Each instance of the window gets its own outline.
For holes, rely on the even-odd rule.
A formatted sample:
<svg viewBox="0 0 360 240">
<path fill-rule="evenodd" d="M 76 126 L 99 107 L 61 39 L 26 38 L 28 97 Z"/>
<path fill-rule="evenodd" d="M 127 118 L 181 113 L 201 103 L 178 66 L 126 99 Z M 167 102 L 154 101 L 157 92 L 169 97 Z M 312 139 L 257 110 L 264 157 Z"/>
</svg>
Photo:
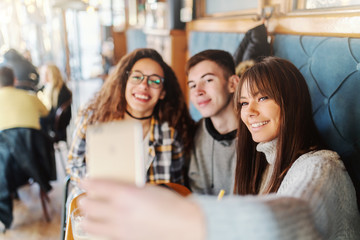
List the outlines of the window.
<svg viewBox="0 0 360 240">
<path fill-rule="evenodd" d="M 263 0 L 250 1 L 246 0 L 227 0 L 225 5 L 225 1 L 213 0 L 199 0 L 201 1 L 196 1 L 197 17 L 229 16 L 238 15 L 252 15 L 260 13 L 259 9 L 261 9 L 261 5 L 263 5 Z"/>
<path fill-rule="evenodd" d="M 337 9 L 352 8 L 358 6 L 359 8 L 360 4 L 360 0 L 297 0 L 296 3 L 296 9 L 310 10 L 311 9 Z"/>
</svg>

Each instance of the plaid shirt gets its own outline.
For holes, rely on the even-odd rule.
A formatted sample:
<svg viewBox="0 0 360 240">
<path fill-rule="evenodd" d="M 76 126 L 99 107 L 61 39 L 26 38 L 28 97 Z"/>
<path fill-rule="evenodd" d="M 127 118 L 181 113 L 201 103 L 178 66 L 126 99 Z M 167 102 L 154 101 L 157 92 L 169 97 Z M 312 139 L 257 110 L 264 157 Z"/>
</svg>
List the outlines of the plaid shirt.
<svg viewBox="0 0 360 240">
<path fill-rule="evenodd" d="M 153 116 L 150 125 L 150 131 L 148 152 L 149 156 L 148 157 L 151 164 L 147 172 L 147 182 L 159 184 L 172 182 L 183 184 L 184 147 L 180 138 L 175 129 L 169 126 L 167 122 L 160 125 L 158 121 Z M 84 177 L 85 173 L 85 167 L 86 131 L 90 114 L 86 113 L 78 117 L 72 143 L 68 157 L 67 171 L 74 180 Z"/>
</svg>

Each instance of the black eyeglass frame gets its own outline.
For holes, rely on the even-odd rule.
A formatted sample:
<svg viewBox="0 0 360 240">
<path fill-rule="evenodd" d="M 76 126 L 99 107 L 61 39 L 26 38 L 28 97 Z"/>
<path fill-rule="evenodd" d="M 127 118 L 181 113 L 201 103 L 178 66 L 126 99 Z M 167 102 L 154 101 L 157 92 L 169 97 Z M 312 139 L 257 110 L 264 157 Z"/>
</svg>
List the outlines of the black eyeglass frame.
<svg viewBox="0 0 360 240">
<path fill-rule="evenodd" d="M 126 73 L 128 76 L 128 81 L 130 78 L 131 74 L 135 72 L 141 74 L 142 76 L 140 81 L 138 82 L 134 82 L 133 80 L 129 80 L 133 83 L 137 85 L 141 84 L 141 83 L 145 78 L 146 76 L 147 80 L 147 83 L 149 87 L 156 89 L 158 89 L 162 87 L 165 79 L 162 77 L 156 74 L 146 75 L 144 74 L 140 71 L 126 71 Z M 151 76 L 155 76 L 159 78 L 161 82 L 159 83 L 161 84 L 151 84 L 154 82 L 150 80 L 150 83 L 149 82 L 150 77 L 153 77 Z"/>
</svg>

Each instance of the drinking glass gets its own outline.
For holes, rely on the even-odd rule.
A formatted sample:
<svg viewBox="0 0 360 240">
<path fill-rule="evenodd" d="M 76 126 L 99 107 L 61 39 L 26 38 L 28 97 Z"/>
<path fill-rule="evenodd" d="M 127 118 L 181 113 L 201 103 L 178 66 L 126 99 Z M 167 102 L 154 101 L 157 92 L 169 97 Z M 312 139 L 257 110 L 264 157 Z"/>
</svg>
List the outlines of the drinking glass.
<svg viewBox="0 0 360 240">
<path fill-rule="evenodd" d="M 79 208 L 76 208 L 71 214 L 71 219 L 72 231 L 74 240 L 90 240 L 90 236 L 83 230 L 81 224 L 85 216 L 84 216 L 83 212 L 81 212 Z"/>
</svg>

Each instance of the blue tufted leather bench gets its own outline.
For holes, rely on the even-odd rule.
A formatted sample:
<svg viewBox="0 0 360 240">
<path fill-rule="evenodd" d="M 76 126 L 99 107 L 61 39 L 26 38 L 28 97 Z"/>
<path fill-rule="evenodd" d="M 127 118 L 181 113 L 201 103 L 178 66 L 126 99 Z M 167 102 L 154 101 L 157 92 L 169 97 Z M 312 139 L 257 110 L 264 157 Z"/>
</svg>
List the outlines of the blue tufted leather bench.
<svg viewBox="0 0 360 240">
<path fill-rule="evenodd" d="M 287 59 L 294 63 L 302 73 L 307 81 L 312 99 L 313 107 L 314 119 L 319 130 L 324 139 L 330 148 L 336 151 L 340 154 L 357 189 L 359 202 L 360 184 L 360 38 L 306 36 L 298 35 L 287 35 L 275 34 L 273 41 L 273 51 L 274 55 Z M 242 33 L 232 33 L 198 32 L 193 31 L 189 33 L 189 56 L 206 49 L 222 49 L 234 53 L 238 45 L 244 36 Z M 192 106 L 190 111 L 196 120 L 201 117 Z"/>
<path fill-rule="evenodd" d="M 322 136 L 325 140 L 330 148 L 338 152 L 341 156 L 358 190 L 359 189 L 360 177 L 360 66 L 360 39 L 354 38 L 324 37 L 320 37 L 293 35 L 276 35 L 273 43 L 274 55 L 287 59 L 294 63 L 303 74 L 308 84 L 312 100 L 314 120 Z"/>
</svg>

